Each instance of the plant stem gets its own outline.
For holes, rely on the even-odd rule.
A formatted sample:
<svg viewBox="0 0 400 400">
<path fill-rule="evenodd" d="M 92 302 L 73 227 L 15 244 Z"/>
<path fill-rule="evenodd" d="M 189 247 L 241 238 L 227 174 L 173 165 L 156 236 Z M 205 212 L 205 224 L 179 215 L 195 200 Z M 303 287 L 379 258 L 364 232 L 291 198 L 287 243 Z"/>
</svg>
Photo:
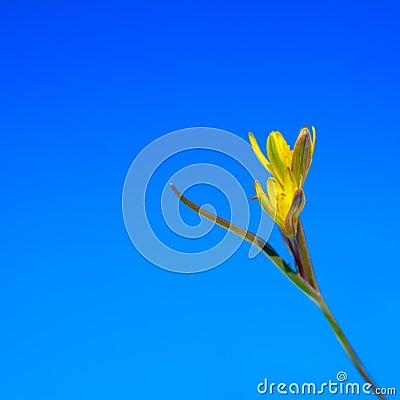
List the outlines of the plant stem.
<svg viewBox="0 0 400 400">
<path fill-rule="evenodd" d="M 355 367 L 366 382 L 370 384 L 374 392 L 380 399 L 385 400 L 385 397 L 381 394 L 376 394 L 377 387 L 363 365 L 360 359 L 351 345 L 334 316 L 321 294 L 317 282 L 311 260 L 302 223 L 299 219 L 296 241 L 298 247 L 306 276 L 306 280 L 315 291 L 311 296 L 312 300 L 316 303 L 330 325 L 342 347 L 345 351 Z M 306 294 L 310 297 L 309 293 Z"/>
<path fill-rule="evenodd" d="M 299 218 L 296 237 L 296 241 L 305 273 L 305 278 L 312 287 L 318 292 L 320 291 L 318 285 L 313 267 L 306 240 L 303 226 Z"/>
<path fill-rule="evenodd" d="M 295 264 L 300 275 L 305 281 L 308 281 L 307 276 L 306 270 L 305 270 L 301 255 L 299 249 L 298 245 L 295 238 L 286 238 L 290 251 L 293 256 L 295 263 Z"/>
<path fill-rule="evenodd" d="M 259 237 L 201 208 L 181 194 L 172 183 L 171 185 L 172 189 L 182 202 L 187 206 L 199 214 L 212 221 L 235 234 L 261 250 L 266 257 L 272 261 L 285 276 L 314 302 L 315 302 L 329 323 L 341 345 L 360 374 L 366 382 L 370 384 L 376 395 L 382 400 L 386 400 L 385 396 L 376 393 L 377 386 L 372 380 L 350 343 L 343 332 L 320 292 L 317 283 L 311 262 L 304 232 L 301 222 L 299 221 L 298 233 L 296 242 L 301 256 L 302 268 L 305 263 L 308 274 L 305 278 L 291 268 L 277 253 L 269 244 Z"/>
<path fill-rule="evenodd" d="M 366 382 L 370 384 L 375 394 L 382 400 L 386 400 L 385 396 L 381 394 L 376 393 L 377 386 L 372 379 L 363 365 L 360 359 L 351 345 L 338 323 L 334 316 L 321 294 L 317 294 L 313 299 L 316 303 L 329 323 L 333 330 L 339 342 L 349 357 L 355 367 Z"/>
</svg>

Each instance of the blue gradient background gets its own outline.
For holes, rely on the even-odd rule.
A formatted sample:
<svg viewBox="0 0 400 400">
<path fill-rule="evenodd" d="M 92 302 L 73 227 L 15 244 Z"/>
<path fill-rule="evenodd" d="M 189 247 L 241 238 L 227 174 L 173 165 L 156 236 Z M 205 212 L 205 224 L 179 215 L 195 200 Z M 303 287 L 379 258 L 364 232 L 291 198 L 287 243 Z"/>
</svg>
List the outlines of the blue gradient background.
<svg viewBox="0 0 400 400">
<path fill-rule="evenodd" d="M 302 124 L 315 125 L 319 134 L 316 155 L 306 187 L 307 205 L 303 219 L 321 287 L 335 314 L 379 386 L 400 386 L 398 363 L 400 353 L 399 334 L 398 187 L 398 147 L 400 7 L 396 1 L 345 1 L 219 2 L 128 2 L 118 1 L 3 2 L 0 17 L 1 56 L 1 210 L 0 293 L 1 315 L 0 344 L 0 400 L 124 399 L 256 399 L 256 384 L 266 377 L 275 382 L 328 381 L 343 369 L 351 381 L 362 382 L 316 307 L 261 256 L 249 262 L 247 243 L 223 265 L 206 273 L 186 276 L 167 272 L 149 264 L 132 245 L 126 233 L 121 212 L 121 195 L 125 174 L 136 155 L 148 144 L 169 131 L 192 126 L 210 126 L 228 130 L 244 138 L 250 129 L 263 141 L 270 130 L 280 130 L 293 142 Z M 220 194 L 193 189 L 191 195 L 195 201 L 212 203 L 221 215 L 226 216 L 227 202 Z M 184 164 L 184 158 L 168 163 L 169 171 L 157 178 L 161 184 Z M 158 185 L 154 184 L 154 199 L 148 213 L 159 219 Z M 237 177 L 252 196 L 252 184 L 239 168 Z M 282 252 L 279 235 L 274 229 L 271 241 Z M 223 234 L 215 229 L 205 245 Z M 189 212 L 181 211 L 188 222 L 197 220 Z M 204 154 L 200 158 L 209 162 L 214 156 Z M 258 213 L 258 205 L 253 201 L 251 209 Z"/>
</svg>

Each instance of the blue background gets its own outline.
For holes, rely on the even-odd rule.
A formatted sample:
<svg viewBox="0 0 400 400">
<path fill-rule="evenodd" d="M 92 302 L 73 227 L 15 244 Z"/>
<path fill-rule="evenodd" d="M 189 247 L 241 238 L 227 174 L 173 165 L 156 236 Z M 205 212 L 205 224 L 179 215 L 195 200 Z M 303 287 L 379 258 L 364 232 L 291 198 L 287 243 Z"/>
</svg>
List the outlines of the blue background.
<svg viewBox="0 0 400 400">
<path fill-rule="evenodd" d="M 121 212 L 121 195 L 125 175 L 133 159 L 148 144 L 169 131 L 192 126 L 211 126 L 228 130 L 244 138 L 250 130 L 263 142 L 270 130 L 281 130 L 292 144 L 302 124 L 317 126 L 318 140 L 314 162 L 306 186 L 307 206 L 302 216 L 321 288 L 339 321 L 379 386 L 399 386 L 398 361 L 400 354 L 398 235 L 400 219 L 398 211 L 398 144 L 400 7 L 396 1 L 345 1 L 217 2 L 128 2 L 118 1 L 3 2 L 0 17 L 1 57 L 1 183 L 0 293 L 1 315 L 0 344 L 0 396 L 1 400 L 94 399 L 257 399 L 256 385 L 266 377 L 274 382 L 328 381 L 340 370 L 346 371 L 350 381 L 362 382 L 316 307 L 261 256 L 249 261 L 247 243 L 222 266 L 201 274 L 185 275 L 168 272 L 149 264 L 132 245 L 126 233 Z M 207 199 L 225 217 L 226 201 L 219 196 Z M 279 235 L 275 230 L 270 241 L 283 252 Z M 148 212 L 157 218 L 157 200 Z M 201 193 L 193 189 L 191 198 L 200 201 Z M 252 195 L 251 181 L 243 183 Z"/>
</svg>

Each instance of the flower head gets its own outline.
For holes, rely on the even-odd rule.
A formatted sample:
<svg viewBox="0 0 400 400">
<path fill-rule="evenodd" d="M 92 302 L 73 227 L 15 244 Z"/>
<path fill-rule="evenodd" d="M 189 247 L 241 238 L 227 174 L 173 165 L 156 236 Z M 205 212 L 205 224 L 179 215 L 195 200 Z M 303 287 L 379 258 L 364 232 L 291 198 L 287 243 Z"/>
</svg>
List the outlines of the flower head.
<svg viewBox="0 0 400 400">
<path fill-rule="evenodd" d="M 302 187 L 307 176 L 311 163 L 314 150 L 316 135 L 315 128 L 312 126 L 313 136 L 312 140 L 308 128 L 303 126 L 292 151 L 280 132 L 272 131 L 268 137 L 266 146 L 268 159 L 262 152 L 253 135 L 249 133 L 250 142 L 257 157 L 261 163 L 273 176 L 267 180 L 267 195 L 264 191 L 261 185 L 257 180 L 255 183 L 255 188 L 260 205 L 278 225 L 283 234 L 287 237 L 291 237 L 295 236 L 300 213 L 303 209 L 305 204 L 305 197 Z"/>
<path fill-rule="evenodd" d="M 313 136 L 311 139 L 311 134 L 307 127 L 303 127 L 300 132 L 292 151 L 281 133 L 277 131 L 272 131 L 268 137 L 266 147 L 267 158 L 261 150 L 253 134 L 249 133 L 250 142 L 254 152 L 261 164 L 283 185 L 286 167 L 291 169 L 299 186 L 302 187 L 306 178 L 308 171 L 310 167 L 314 150 L 316 138 L 316 129 L 312 127 Z"/>
</svg>

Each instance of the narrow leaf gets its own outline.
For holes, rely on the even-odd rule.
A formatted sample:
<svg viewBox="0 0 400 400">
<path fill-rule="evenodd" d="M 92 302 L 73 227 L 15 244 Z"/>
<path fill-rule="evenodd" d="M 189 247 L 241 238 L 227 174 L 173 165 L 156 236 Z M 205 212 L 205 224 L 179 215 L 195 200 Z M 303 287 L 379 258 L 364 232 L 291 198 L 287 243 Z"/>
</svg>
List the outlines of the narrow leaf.
<svg viewBox="0 0 400 400">
<path fill-rule="evenodd" d="M 212 221 L 247 241 L 249 243 L 259 249 L 283 274 L 312 300 L 315 302 L 318 295 L 312 287 L 292 269 L 292 267 L 281 258 L 271 245 L 258 236 L 233 224 L 232 223 L 209 212 L 201 208 L 180 193 L 174 185 L 170 183 L 171 188 L 181 201 L 187 206 L 202 216 Z"/>
</svg>

